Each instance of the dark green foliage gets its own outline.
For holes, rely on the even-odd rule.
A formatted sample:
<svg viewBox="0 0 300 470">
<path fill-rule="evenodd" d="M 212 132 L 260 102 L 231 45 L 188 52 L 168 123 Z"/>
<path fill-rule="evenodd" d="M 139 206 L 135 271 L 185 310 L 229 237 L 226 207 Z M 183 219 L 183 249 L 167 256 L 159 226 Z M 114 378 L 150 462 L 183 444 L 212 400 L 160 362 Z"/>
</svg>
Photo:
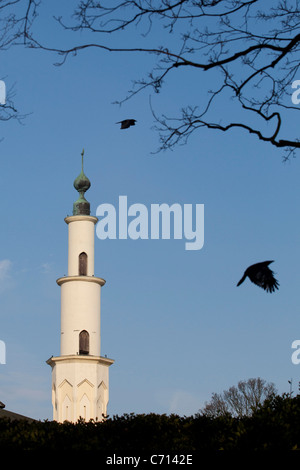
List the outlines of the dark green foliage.
<svg viewBox="0 0 300 470">
<path fill-rule="evenodd" d="M 270 450 L 274 451 L 295 450 L 300 450 L 300 395 L 293 398 L 287 395 L 281 396 L 274 396 L 264 402 L 254 414 L 251 418 L 242 420 L 243 431 L 238 442 L 239 450 Z"/>
<path fill-rule="evenodd" d="M 177 415 L 163 415 L 151 414 L 114 416 L 101 423 L 87 422 L 81 421 L 75 424 L 67 423 L 60 424 L 53 421 L 34 422 L 0 419 L 0 450 L 96 450 L 107 456 L 115 454 L 121 455 L 164 454 L 188 454 L 206 451 L 231 450 L 243 451 L 262 450 L 287 450 L 300 449 L 300 395 L 294 398 L 284 395 L 270 398 L 249 417 L 235 418 L 229 416 L 215 417 L 208 417 L 204 415 L 197 415 L 189 417 L 181 417 Z"/>
</svg>

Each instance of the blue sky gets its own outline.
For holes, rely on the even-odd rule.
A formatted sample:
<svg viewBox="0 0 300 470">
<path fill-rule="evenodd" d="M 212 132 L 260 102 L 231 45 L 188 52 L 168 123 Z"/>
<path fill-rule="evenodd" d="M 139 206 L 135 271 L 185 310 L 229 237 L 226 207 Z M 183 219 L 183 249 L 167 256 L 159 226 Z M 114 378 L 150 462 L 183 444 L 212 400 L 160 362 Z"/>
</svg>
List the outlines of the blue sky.
<svg viewBox="0 0 300 470">
<path fill-rule="evenodd" d="M 52 419 L 51 388 L 51 369 L 44 361 L 60 352 L 60 290 L 55 280 L 67 273 L 67 227 L 63 218 L 72 213 L 72 204 L 78 198 L 72 183 L 80 171 L 82 147 L 85 149 L 85 172 L 93 184 L 87 194 L 93 215 L 101 203 L 118 204 L 119 195 L 126 195 L 130 204 L 141 203 L 148 207 L 154 203 L 205 204 L 205 242 L 200 251 L 186 251 L 183 240 L 95 240 L 95 274 L 106 279 L 101 298 L 101 354 L 116 360 L 110 368 L 110 399 L 108 411 L 110 415 L 129 413 L 165 413 L 194 414 L 210 400 L 212 392 L 221 392 L 240 381 L 257 376 L 274 383 L 280 393 L 290 391 L 288 380 L 292 379 L 294 392 L 298 390 L 300 367 L 291 363 L 292 342 L 300 337 L 298 289 L 299 239 L 299 157 L 283 164 L 281 152 L 243 132 L 220 133 L 202 129 L 191 137 L 187 145 L 178 147 L 173 151 L 155 154 L 158 144 L 158 135 L 153 129 L 153 118 L 149 105 L 150 90 L 137 95 L 120 107 L 111 103 L 124 97 L 132 85 L 132 80 L 144 76 L 152 67 L 154 56 L 115 54 L 97 50 L 86 50 L 59 67 L 52 65 L 59 59 L 54 54 L 19 47 L 1 53 L 1 77 L 9 88 L 14 86 L 16 105 L 20 113 L 29 113 L 22 125 L 15 121 L 0 123 L 1 182 L 2 190 L 0 245 L 0 340 L 6 343 L 6 364 L 0 364 L 0 400 L 6 404 L 7 409 L 39 419 Z M 152 105 L 157 112 L 176 115 L 181 106 L 201 100 L 212 75 L 205 76 L 186 70 L 169 77 L 161 93 L 152 97 Z M 273 294 L 268 294 L 248 281 L 237 289 L 236 284 L 249 264 L 274 258 L 273 268 L 280 283 L 280 290 Z M 52 21 L 45 6 L 37 25 L 46 40 L 66 44 L 83 40 L 83 36 L 72 36 L 72 41 Z M 122 132 L 115 123 L 128 117 L 137 119 L 137 126 Z M 297 113 L 286 124 L 286 134 L 298 128 Z M 133 29 L 128 36 L 128 45 L 141 39 Z M 60 2 L 52 2 L 56 10 Z"/>
</svg>

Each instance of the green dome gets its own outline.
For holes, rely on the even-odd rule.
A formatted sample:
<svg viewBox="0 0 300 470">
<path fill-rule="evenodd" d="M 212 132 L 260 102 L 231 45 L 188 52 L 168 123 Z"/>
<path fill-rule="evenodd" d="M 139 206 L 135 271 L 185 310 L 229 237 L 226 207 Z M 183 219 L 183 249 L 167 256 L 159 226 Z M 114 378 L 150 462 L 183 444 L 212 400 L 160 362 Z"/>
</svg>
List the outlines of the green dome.
<svg viewBox="0 0 300 470">
<path fill-rule="evenodd" d="M 74 185 L 75 189 L 79 192 L 84 192 L 88 190 L 90 188 L 91 184 L 89 179 L 87 178 L 82 169 L 81 173 L 79 175 L 74 181 Z"/>
<path fill-rule="evenodd" d="M 90 204 L 85 198 L 85 192 L 89 189 L 91 185 L 90 181 L 84 173 L 83 168 L 83 161 L 84 149 L 81 154 L 82 158 L 82 167 L 81 172 L 75 180 L 74 185 L 75 189 L 79 192 L 79 197 L 77 201 L 73 205 L 73 215 L 90 215 Z"/>
</svg>

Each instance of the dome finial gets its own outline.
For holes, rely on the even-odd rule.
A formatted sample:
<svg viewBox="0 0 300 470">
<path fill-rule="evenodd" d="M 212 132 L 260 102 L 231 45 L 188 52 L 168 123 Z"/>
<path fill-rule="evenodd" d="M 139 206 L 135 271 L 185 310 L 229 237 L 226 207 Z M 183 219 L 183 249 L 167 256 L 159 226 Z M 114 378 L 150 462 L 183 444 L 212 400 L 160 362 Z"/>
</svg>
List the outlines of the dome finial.
<svg viewBox="0 0 300 470">
<path fill-rule="evenodd" d="M 85 192 L 90 188 L 91 184 L 89 180 L 84 173 L 83 166 L 84 148 L 81 153 L 82 161 L 82 165 L 81 172 L 77 178 L 75 179 L 74 184 L 75 189 L 79 192 L 79 197 L 77 201 L 73 205 L 73 215 L 90 215 L 90 206 L 89 202 L 85 198 Z"/>
<path fill-rule="evenodd" d="M 83 162 L 84 152 L 84 148 L 83 148 L 81 153 L 82 159 L 82 173 L 83 171 Z"/>
</svg>

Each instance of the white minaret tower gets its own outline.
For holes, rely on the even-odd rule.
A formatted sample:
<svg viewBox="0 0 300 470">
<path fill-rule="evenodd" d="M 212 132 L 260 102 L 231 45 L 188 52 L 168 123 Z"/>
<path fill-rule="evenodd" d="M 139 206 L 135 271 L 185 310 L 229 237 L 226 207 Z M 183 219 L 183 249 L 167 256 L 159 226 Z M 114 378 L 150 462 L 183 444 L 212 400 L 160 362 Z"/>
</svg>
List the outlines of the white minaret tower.
<svg viewBox="0 0 300 470">
<path fill-rule="evenodd" d="M 82 169 L 80 174 L 74 182 L 74 187 L 79 193 L 79 198 L 73 205 L 73 215 L 65 218 L 65 222 L 68 226 L 68 275 L 60 278 L 56 281 L 61 288 L 61 351 L 60 356 L 50 358 L 47 362 L 52 368 L 52 391 L 53 419 L 59 422 L 68 421 L 76 423 L 79 419 L 101 421 L 107 413 L 107 407 L 109 396 L 109 367 L 114 361 L 105 357 L 100 357 L 100 297 L 101 287 L 105 284 L 105 280 L 94 276 L 94 241 L 95 225 L 98 219 L 90 215 L 90 205 L 84 195 L 90 186 L 90 182 L 83 172 L 83 151 L 82 153 Z"/>
</svg>

